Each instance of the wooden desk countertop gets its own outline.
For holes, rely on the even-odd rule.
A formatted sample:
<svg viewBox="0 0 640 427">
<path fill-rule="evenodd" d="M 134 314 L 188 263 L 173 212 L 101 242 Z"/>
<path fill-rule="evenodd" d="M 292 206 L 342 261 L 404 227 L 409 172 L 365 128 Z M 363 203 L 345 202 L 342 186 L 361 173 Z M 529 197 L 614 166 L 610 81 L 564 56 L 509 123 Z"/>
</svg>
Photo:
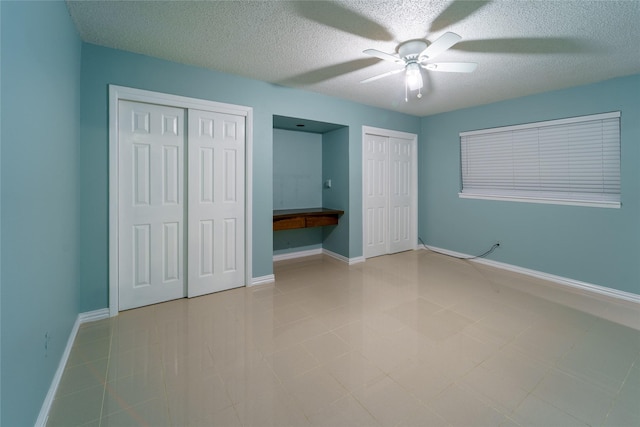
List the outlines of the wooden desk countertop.
<svg viewBox="0 0 640 427">
<path fill-rule="evenodd" d="M 343 215 L 344 211 L 320 207 L 318 208 L 290 209 L 273 211 L 273 231 L 301 228 L 305 228 L 321 226 L 334 225 L 338 224 L 338 220 L 339 216 Z"/>
</svg>

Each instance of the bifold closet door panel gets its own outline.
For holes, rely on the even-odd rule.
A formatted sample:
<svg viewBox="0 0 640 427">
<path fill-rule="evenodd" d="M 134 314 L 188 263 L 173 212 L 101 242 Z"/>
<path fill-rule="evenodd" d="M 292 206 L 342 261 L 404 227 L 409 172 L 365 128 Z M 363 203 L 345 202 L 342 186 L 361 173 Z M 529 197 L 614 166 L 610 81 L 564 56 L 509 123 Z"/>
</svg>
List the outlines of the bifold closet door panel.
<svg viewBox="0 0 640 427">
<path fill-rule="evenodd" d="M 389 138 L 389 244 L 389 254 L 413 249 L 415 237 L 411 233 L 412 209 L 412 158 L 416 154 L 412 152 L 412 140 L 397 138 Z"/>
<path fill-rule="evenodd" d="M 388 175 L 388 138 L 383 136 L 366 134 L 365 138 L 364 183 L 364 193 L 363 197 L 365 207 L 364 212 L 365 230 L 366 234 L 364 252 L 366 258 L 386 254 L 388 249 L 388 190 L 389 186 Z"/>
<path fill-rule="evenodd" d="M 245 117 L 190 109 L 188 113 L 188 130 L 189 134 L 188 155 L 188 296 L 192 297 L 237 287 L 245 286 L 245 247 Z"/>
<path fill-rule="evenodd" d="M 118 243 L 119 247 L 118 274 L 119 309 L 124 310 L 186 296 L 183 270 L 184 254 L 184 153 L 185 142 L 184 109 L 119 100 L 118 153 L 119 228 Z"/>
</svg>

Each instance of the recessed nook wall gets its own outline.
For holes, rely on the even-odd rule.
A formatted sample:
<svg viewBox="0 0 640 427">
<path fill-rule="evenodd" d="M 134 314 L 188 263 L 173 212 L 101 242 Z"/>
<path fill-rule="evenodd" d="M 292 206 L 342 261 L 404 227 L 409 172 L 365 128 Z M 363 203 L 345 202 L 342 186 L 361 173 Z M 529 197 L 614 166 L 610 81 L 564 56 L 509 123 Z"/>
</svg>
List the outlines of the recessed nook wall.
<svg viewBox="0 0 640 427">
<path fill-rule="evenodd" d="M 322 207 L 346 211 L 338 225 L 275 231 L 273 238 L 273 252 L 275 256 L 326 249 L 344 256 L 348 256 L 348 228 L 347 221 L 342 219 L 348 214 L 348 148 L 349 134 L 347 126 L 274 115 L 273 126 L 273 210 L 317 208 Z"/>
</svg>

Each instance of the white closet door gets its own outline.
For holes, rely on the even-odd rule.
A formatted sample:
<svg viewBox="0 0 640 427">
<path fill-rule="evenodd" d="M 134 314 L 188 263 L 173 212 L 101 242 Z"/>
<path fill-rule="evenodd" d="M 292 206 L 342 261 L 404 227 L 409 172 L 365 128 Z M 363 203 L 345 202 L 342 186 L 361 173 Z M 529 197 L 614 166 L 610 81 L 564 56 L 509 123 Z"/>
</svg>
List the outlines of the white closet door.
<svg viewBox="0 0 640 427">
<path fill-rule="evenodd" d="M 363 197 L 365 208 L 366 235 L 364 251 L 365 258 L 373 257 L 386 254 L 388 249 L 388 197 L 387 158 L 388 138 L 384 136 L 365 134 L 365 162 L 364 193 Z"/>
<path fill-rule="evenodd" d="M 415 237 L 412 236 L 412 178 L 412 141 L 410 140 L 390 137 L 388 141 L 389 147 L 389 254 L 413 249 Z"/>
<path fill-rule="evenodd" d="M 124 101 L 119 101 L 119 170 L 118 174 L 119 190 L 119 233 L 118 237 L 119 253 L 118 289 L 119 293 L 119 309 L 123 310 L 178 298 L 185 297 L 185 285 L 183 271 L 184 247 L 183 243 L 184 211 L 183 182 L 184 146 L 184 109 Z"/>
<path fill-rule="evenodd" d="M 188 296 L 192 297 L 242 286 L 245 284 L 244 264 L 245 196 L 245 118 L 240 116 L 194 110 L 190 109 L 188 123 L 189 136 L 188 155 L 188 186 L 189 190 L 188 205 L 188 250 L 189 254 L 188 277 Z"/>
</svg>

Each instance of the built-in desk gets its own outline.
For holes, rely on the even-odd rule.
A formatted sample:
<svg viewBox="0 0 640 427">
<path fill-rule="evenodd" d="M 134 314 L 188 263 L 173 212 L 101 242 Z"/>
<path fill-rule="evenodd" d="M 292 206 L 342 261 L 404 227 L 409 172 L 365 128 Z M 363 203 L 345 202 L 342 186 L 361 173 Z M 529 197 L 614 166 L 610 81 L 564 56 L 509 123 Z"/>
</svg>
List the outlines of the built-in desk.
<svg viewBox="0 0 640 427">
<path fill-rule="evenodd" d="M 323 208 L 307 208 L 305 209 L 299 209 L 277 210 L 273 210 L 273 231 L 333 225 L 338 224 L 339 216 L 343 215 L 345 211 Z"/>
</svg>

